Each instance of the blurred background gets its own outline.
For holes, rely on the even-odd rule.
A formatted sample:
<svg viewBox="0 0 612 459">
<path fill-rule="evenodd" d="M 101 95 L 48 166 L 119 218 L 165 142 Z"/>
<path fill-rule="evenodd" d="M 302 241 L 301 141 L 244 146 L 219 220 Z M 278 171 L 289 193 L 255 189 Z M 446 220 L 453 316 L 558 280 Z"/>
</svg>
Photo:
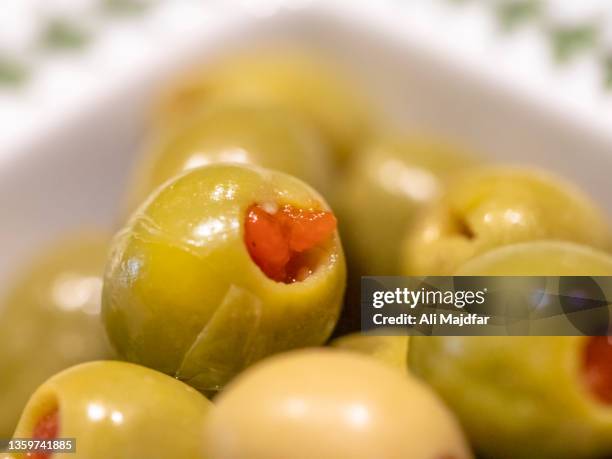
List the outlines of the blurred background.
<svg viewBox="0 0 612 459">
<path fill-rule="evenodd" d="M 433 132 L 494 156 L 544 165 L 574 179 L 611 209 L 607 173 L 610 169 L 612 102 L 612 8 L 608 1 L 536 0 L 411 0 L 344 2 L 236 0 L 3 0 L 0 18 L 0 202 L 2 214 L 0 229 L 0 280 L 14 271 L 16 261 L 73 225 L 113 228 L 120 196 L 146 125 L 152 98 L 180 70 L 236 49 L 263 44 L 287 45 L 293 43 L 316 49 L 349 68 L 354 79 L 367 91 L 394 124 Z"/>
</svg>

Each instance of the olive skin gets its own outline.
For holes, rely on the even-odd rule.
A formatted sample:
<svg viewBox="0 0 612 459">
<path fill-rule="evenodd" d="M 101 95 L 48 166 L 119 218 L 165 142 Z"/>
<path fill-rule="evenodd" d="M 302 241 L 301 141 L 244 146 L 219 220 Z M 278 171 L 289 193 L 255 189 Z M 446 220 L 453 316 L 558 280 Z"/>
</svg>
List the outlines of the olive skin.
<svg viewBox="0 0 612 459">
<path fill-rule="evenodd" d="M 140 161 L 128 200 L 128 208 L 133 211 L 154 189 L 185 170 L 216 162 L 233 162 L 254 164 L 288 173 L 304 180 L 318 190 L 325 191 L 329 185 L 331 165 L 330 151 L 316 131 L 289 112 L 278 107 L 248 104 L 228 103 L 209 107 L 185 121 L 179 128 L 163 130 L 150 141 Z"/>
<path fill-rule="evenodd" d="M 260 459 L 281 458 L 304 459 L 384 459 L 407 458 L 415 459 L 450 458 L 461 459 L 473 457 L 453 416 L 429 388 L 410 376 L 364 356 L 353 353 L 326 348 L 296 351 L 272 357 L 245 371 L 219 396 L 215 410 L 206 423 L 204 442 L 209 459 Z"/>
<path fill-rule="evenodd" d="M 355 352 L 372 357 L 379 361 L 401 370 L 406 370 L 406 358 L 409 346 L 409 336 L 391 336 L 361 333 L 357 332 L 334 339 L 330 344 L 333 347 L 344 350 Z"/>
<path fill-rule="evenodd" d="M 345 286 L 346 270 L 340 239 L 336 231 L 316 253 L 317 265 L 312 274 L 303 281 L 287 284 L 273 281 L 252 261 L 244 240 L 244 223 L 247 210 L 253 204 L 280 203 L 306 209 L 311 208 L 329 209 L 322 197 L 306 184 L 286 174 L 252 166 L 229 164 L 215 164 L 189 171 L 160 189 L 146 201 L 114 239 L 105 277 L 102 308 L 105 327 L 112 343 L 122 357 L 174 376 L 205 392 L 217 390 L 246 366 L 270 354 L 294 348 L 323 344 L 330 335 L 338 318 Z"/>
<path fill-rule="evenodd" d="M 505 459 L 581 459 L 606 457 L 612 453 L 612 409 L 597 400 L 585 385 L 582 363 L 588 337 L 517 336 L 495 337 L 411 337 L 408 363 L 411 370 L 434 388 L 458 417 L 476 450 L 486 457 Z M 512 276 L 581 276 L 612 275 L 612 257 L 587 247 L 565 242 L 542 241 L 505 246 L 486 253 L 466 263 L 456 274 L 467 276 L 503 275 Z"/>
<path fill-rule="evenodd" d="M 602 212 L 580 189 L 561 179 L 537 170 L 497 166 L 478 168 L 456 177 L 448 187 L 446 196 L 429 208 L 419 224 L 409 233 L 403 246 L 403 273 L 407 275 L 452 275 L 459 266 L 471 258 L 494 248 L 515 243 L 544 240 L 555 240 L 573 242 L 604 249 L 610 246 L 610 227 Z"/>
<path fill-rule="evenodd" d="M 0 402 L 2 414 L 0 418 L 0 438 L 11 438 L 21 412 L 31 393 L 50 376 L 72 365 L 86 361 L 109 358 L 113 355 L 100 322 L 100 298 L 104 267 L 110 236 L 91 232 L 78 232 L 54 242 L 43 249 L 34 259 L 27 261 L 25 267 L 0 303 L 0 334 L 2 341 L 0 348 Z"/>
<path fill-rule="evenodd" d="M 56 438 L 76 438 L 76 453 L 52 454 L 53 459 L 136 459 L 147 458 L 206 459 L 200 437 L 206 418 L 213 406 L 205 397 L 190 387 L 168 376 L 147 368 L 125 362 L 109 361 L 99 361 L 81 364 L 66 370 L 52 377 L 37 389 L 26 406 L 14 436 L 16 438 L 31 438 L 36 425 L 41 418 L 51 410 L 58 409 L 59 419 L 59 430 Z"/>
<path fill-rule="evenodd" d="M 555 241 L 537 241 L 506 246 L 487 252 L 470 260 L 461 266 L 455 275 L 462 276 L 476 276 L 480 275 L 501 276 L 519 276 L 527 274 L 534 276 L 612 276 L 612 255 L 590 247 L 572 243 Z"/>
<path fill-rule="evenodd" d="M 341 230 L 350 263 L 357 265 L 358 275 L 400 275 L 400 252 L 397 247 L 398 243 L 418 218 L 419 211 L 443 195 L 447 179 L 454 173 L 474 163 L 472 157 L 455 147 L 417 135 L 386 135 L 374 140 L 357 155 L 335 189 L 333 203 L 340 217 Z"/>
<path fill-rule="evenodd" d="M 371 131 L 373 106 L 353 84 L 343 70 L 325 58 L 296 49 L 282 50 L 260 49 L 250 53 L 239 53 L 206 66 L 185 76 L 170 86 L 161 97 L 155 110 L 154 121 L 158 126 L 178 123 L 207 104 L 222 101 L 245 101 L 278 105 L 292 111 L 317 128 L 332 146 L 336 158 L 343 162 Z"/>
</svg>

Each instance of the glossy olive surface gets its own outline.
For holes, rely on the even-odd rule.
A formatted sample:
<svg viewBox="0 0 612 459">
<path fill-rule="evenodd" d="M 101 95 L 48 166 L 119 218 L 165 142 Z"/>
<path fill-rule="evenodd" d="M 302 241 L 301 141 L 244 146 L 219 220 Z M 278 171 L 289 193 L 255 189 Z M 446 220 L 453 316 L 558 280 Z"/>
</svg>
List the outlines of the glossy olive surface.
<svg viewBox="0 0 612 459">
<path fill-rule="evenodd" d="M 106 235 L 89 233 L 76 233 L 43 249 L 34 259 L 28 261 L 0 303 L 0 438 L 9 438 L 13 432 L 20 414 L 28 398 L 38 385 L 53 374 L 77 363 L 110 357 L 111 353 L 100 320 L 100 298 L 102 287 L 102 278 L 109 239 Z"/>
<path fill-rule="evenodd" d="M 304 180 L 317 189 L 324 191 L 329 185 L 331 165 L 330 152 L 316 131 L 289 112 L 280 108 L 262 105 L 228 103 L 205 108 L 202 112 L 185 121 L 180 128 L 168 130 L 154 139 L 143 153 L 129 198 L 128 206 L 132 211 L 157 187 L 181 172 L 204 165 L 219 162 L 233 162 L 254 164 L 288 173 Z"/>
<path fill-rule="evenodd" d="M 476 450 L 482 452 L 483 456 L 504 459 L 574 459 L 606 457 L 612 453 L 612 407 L 599 402 L 589 391 L 583 379 L 582 369 L 583 351 L 588 337 L 515 337 L 413 337 L 410 346 L 410 366 L 413 372 L 433 387 L 459 418 Z"/>
<path fill-rule="evenodd" d="M 204 105 L 216 100 L 249 101 L 277 104 L 297 113 L 318 128 L 332 145 L 339 159 L 345 159 L 370 132 L 372 105 L 364 99 L 363 92 L 354 86 L 350 78 L 343 69 L 322 57 L 298 50 L 280 50 L 262 49 L 255 52 L 235 55 L 212 64 L 192 73 L 176 83 L 161 99 L 156 114 L 158 125 L 180 122 L 183 117 L 198 110 Z"/>
<path fill-rule="evenodd" d="M 322 344 L 329 337 L 339 315 L 345 285 L 346 269 L 341 245 L 337 232 L 312 255 L 318 260 L 314 272 L 304 280 L 289 284 L 274 281 L 266 276 L 251 258 L 244 241 L 244 225 L 247 211 L 252 204 L 267 206 L 286 204 L 299 208 L 329 210 L 321 195 L 301 181 L 285 174 L 252 166 L 217 164 L 203 167 L 189 172 L 159 190 L 134 214 L 125 228 L 115 237 L 106 273 L 103 294 L 103 317 L 108 334 L 119 353 L 126 359 L 164 372 L 185 381 L 202 391 L 214 391 L 221 387 L 235 374 L 253 362 L 273 353 L 298 347 Z"/>
<path fill-rule="evenodd" d="M 292 352 L 270 358 L 245 371 L 220 396 L 215 410 L 209 418 L 205 432 L 204 444 L 211 459 L 261 459 L 280 458 L 303 459 L 361 459 L 382 458 L 440 459 L 445 458 L 463 459 L 472 457 L 457 423 L 450 412 L 429 388 L 410 376 L 364 356 L 349 352 L 329 349 L 312 349 Z"/>
<path fill-rule="evenodd" d="M 536 170 L 496 166 L 475 169 L 456 178 L 448 187 L 446 196 L 438 203 L 431 206 L 417 227 L 410 232 L 404 244 L 403 272 L 408 275 L 451 275 L 462 263 L 475 256 L 497 247 L 514 243 L 542 240 L 557 240 L 580 243 L 598 248 L 609 248 L 611 234 L 610 227 L 602 212 L 580 189 L 561 179 Z"/>
<path fill-rule="evenodd" d="M 349 260 L 357 266 L 358 275 L 400 275 L 400 253 L 398 243 L 418 218 L 418 211 L 443 195 L 446 181 L 451 174 L 472 164 L 474 160 L 455 147 L 418 136 L 387 136 L 372 142 L 359 153 L 344 175 L 334 194 L 334 207 L 339 214 L 342 234 Z"/>
<path fill-rule="evenodd" d="M 511 245 L 498 248 L 470 260 L 460 267 L 455 275 L 468 276 L 488 275 L 495 276 L 518 276 L 527 274 L 534 276 L 612 276 L 612 255 L 590 247 L 572 243 L 553 241 L 538 241 Z"/>
<path fill-rule="evenodd" d="M 337 338 L 330 343 L 330 346 L 345 350 L 351 351 L 370 356 L 393 367 L 404 370 L 406 369 L 406 360 L 409 344 L 409 336 L 390 336 L 361 333 L 357 332 Z"/>
<path fill-rule="evenodd" d="M 54 409 L 58 410 L 59 429 L 56 438 L 76 438 L 76 453 L 53 454 L 52 459 L 157 459 L 204 459 L 201 435 L 205 420 L 213 404 L 192 388 L 168 376 L 150 369 L 129 363 L 113 361 L 99 361 L 86 363 L 70 368 L 52 377 L 37 389 L 28 402 L 15 433 L 15 438 L 31 438 L 33 430 L 41 418 Z"/>
<path fill-rule="evenodd" d="M 412 337 L 409 352 L 411 369 L 436 389 L 460 419 L 474 445 L 487 457 L 515 459 L 548 458 L 597 458 L 612 454 L 612 407 L 599 402 L 588 389 L 584 379 L 583 365 L 586 337 L 547 337 Z M 587 247 L 565 242 L 543 241 L 511 245 L 493 250 L 468 262 L 458 271 L 457 275 L 583 276 L 612 275 L 612 257 Z"/>
</svg>

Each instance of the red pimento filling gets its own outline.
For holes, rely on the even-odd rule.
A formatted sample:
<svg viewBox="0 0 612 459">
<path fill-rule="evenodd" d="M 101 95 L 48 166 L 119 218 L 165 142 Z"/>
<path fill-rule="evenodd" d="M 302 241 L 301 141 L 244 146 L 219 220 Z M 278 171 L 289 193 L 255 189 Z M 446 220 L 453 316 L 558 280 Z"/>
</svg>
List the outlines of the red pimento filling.
<svg viewBox="0 0 612 459">
<path fill-rule="evenodd" d="M 36 425 L 32 434 L 32 437 L 39 440 L 51 440 L 57 438 L 59 427 L 59 416 L 58 409 L 54 409 L 54 410 L 40 419 Z M 27 453 L 27 457 L 34 459 L 50 459 L 52 452 L 40 451 L 38 452 L 33 452 Z"/>
<path fill-rule="evenodd" d="M 245 242 L 250 255 L 253 260 L 269 278 L 278 282 L 291 283 L 303 280 L 311 274 L 312 269 L 305 257 L 306 252 L 326 242 L 336 229 L 337 222 L 335 216 L 331 212 L 308 209 L 301 209 L 286 204 L 273 213 L 268 212 L 260 205 L 253 205 L 248 209 L 245 225 Z"/>
<path fill-rule="evenodd" d="M 584 367 L 586 382 L 593 394 L 601 401 L 607 404 L 612 404 L 612 337 L 602 336 L 590 337 L 587 345 L 585 351 Z"/>
</svg>

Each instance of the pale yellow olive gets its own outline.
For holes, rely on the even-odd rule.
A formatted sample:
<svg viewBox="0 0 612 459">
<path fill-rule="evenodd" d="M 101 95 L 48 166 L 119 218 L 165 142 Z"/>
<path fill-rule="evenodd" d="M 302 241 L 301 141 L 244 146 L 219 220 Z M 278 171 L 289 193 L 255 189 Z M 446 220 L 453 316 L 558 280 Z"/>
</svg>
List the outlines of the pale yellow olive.
<svg viewBox="0 0 612 459">
<path fill-rule="evenodd" d="M 470 156 L 457 147 L 417 135 L 390 135 L 376 139 L 361 150 L 344 174 L 334 192 L 333 203 L 340 220 L 340 226 L 348 256 L 357 276 L 368 275 L 400 275 L 400 253 L 398 243 L 417 220 L 419 211 L 442 196 L 448 176 L 474 163 Z"/>
<path fill-rule="evenodd" d="M 128 207 L 131 212 L 156 188 L 181 172 L 208 164 L 222 162 L 249 163 L 288 173 L 300 178 L 322 192 L 328 188 L 331 168 L 330 152 L 316 131 L 286 110 L 268 105 L 255 105 L 251 103 L 227 103 L 223 104 L 213 104 L 192 117 L 185 120 L 178 128 L 161 130 L 147 145 L 138 165 L 128 200 Z"/>
<path fill-rule="evenodd" d="M 112 361 L 98 361 L 81 364 L 66 370 L 50 378 L 35 391 L 24 410 L 14 435 L 15 438 L 32 438 L 34 433 L 40 430 L 41 420 L 53 416 L 54 428 L 46 427 L 46 432 L 53 430 L 54 435 L 42 438 L 71 438 L 76 440 L 76 453 L 54 453 L 51 459 L 168 459 L 205 459 L 201 437 L 205 420 L 213 404 L 195 390 L 175 379 L 150 369 L 129 363 Z"/>
<path fill-rule="evenodd" d="M 579 188 L 561 179 L 537 170 L 502 167 L 478 168 L 462 174 L 449 185 L 446 195 L 441 201 L 431 206 L 417 227 L 408 234 L 403 249 L 403 272 L 408 275 L 450 275 L 465 261 L 494 248 L 514 243 L 542 240 L 558 240 L 580 243 L 599 248 L 609 247 L 611 234 L 609 225 L 602 212 Z"/>
<path fill-rule="evenodd" d="M 332 145 L 338 159 L 345 160 L 369 133 L 371 129 L 372 106 L 364 97 L 362 91 L 355 87 L 343 69 L 321 56 L 295 49 L 283 50 L 261 49 L 255 52 L 237 54 L 208 65 L 187 75 L 171 86 L 161 98 L 155 113 L 157 124 L 162 126 L 179 122 L 212 101 L 249 101 L 268 104 L 272 102 L 296 113 L 317 128 Z"/>
<path fill-rule="evenodd" d="M 417 459 L 472 458 L 471 454 L 458 425 L 450 412 L 429 388 L 407 374 L 358 354 L 326 348 L 297 351 L 272 357 L 245 371 L 219 396 L 216 409 L 207 422 L 204 441 L 209 459 L 265 459 L 280 458 L 303 459 L 385 459 L 406 458 Z"/>
<path fill-rule="evenodd" d="M 357 332 L 337 338 L 330 343 L 330 346 L 345 350 L 351 351 L 370 356 L 393 367 L 406 370 L 406 360 L 409 343 L 409 336 L 392 336 L 370 333 L 361 333 Z"/>
<path fill-rule="evenodd" d="M 100 298 L 102 287 L 102 276 L 106 259 L 109 237 L 103 234 L 79 232 L 64 238 L 43 249 L 34 259 L 27 262 L 24 271 L 18 276 L 0 305 L 0 438 L 7 438 L 12 435 L 21 412 L 32 391 L 51 375 L 77 363 L 111 357 L 111 353 L 100 320 Z"/>
</svg>

